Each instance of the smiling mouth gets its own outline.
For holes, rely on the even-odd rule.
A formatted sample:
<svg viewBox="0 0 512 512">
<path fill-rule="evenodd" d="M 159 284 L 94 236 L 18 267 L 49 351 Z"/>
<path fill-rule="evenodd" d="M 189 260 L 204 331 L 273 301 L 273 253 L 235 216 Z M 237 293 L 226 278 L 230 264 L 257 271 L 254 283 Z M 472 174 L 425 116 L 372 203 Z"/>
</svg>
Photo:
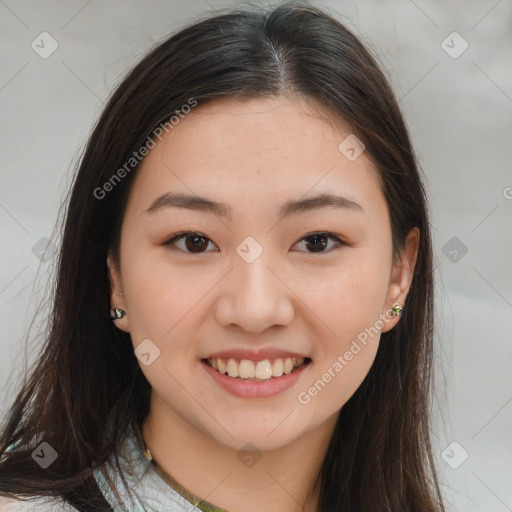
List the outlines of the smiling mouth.
<svg viewBox="0 0 512 512">
<path fill-rule="evenodd" d="M 241 380 L 256 381 L 265 381 L 287 375 L 304 366 L 311 362 L 311 358 L 285 358 L 267 359 L 259 361 L 253 361 L 245 359 L 240 360 L 232 358 L 208 358 L 203 360 L 203 362 L 221 374 L 226 374 L 230 377 Z"/>
</svg>

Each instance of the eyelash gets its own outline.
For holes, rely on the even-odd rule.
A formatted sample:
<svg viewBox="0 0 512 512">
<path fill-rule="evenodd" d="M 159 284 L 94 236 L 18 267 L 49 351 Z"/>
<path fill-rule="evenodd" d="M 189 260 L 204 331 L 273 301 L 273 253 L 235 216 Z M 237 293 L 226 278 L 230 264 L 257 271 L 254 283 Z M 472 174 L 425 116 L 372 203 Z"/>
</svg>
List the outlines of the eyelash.
<svg viewBox="0 0 512 512">
<path fill-rule="evenodd" d="M 317 252 L 309 251 L 305 251 L 311 254 L 327 254 L 336 250 L 340 249 L 345 246 L 348 246 L 349 244 L 336 235 L 329 232 L 319 231 L 321 232 L 315 232 L 309 233 L 300 239 L 295 245 L 303 240 L 317 236 L 321 238 L 327 238 L 336 241 L 339 245 L 328 251 L 321 251 Z M 189 231 L 185 231 L 176 234 L 168 240 L 163 243 L 164 246 L 171 246 L 176 242 L 191 236 L 203 238 L 213 243 L 209 238 L 198 232 Z M 188 254 L 203 254 L 210 251 L 205 251 L 196 253 L 185 251 L 174 246 L 171 250 L 180 250 Z"/>
</svg>

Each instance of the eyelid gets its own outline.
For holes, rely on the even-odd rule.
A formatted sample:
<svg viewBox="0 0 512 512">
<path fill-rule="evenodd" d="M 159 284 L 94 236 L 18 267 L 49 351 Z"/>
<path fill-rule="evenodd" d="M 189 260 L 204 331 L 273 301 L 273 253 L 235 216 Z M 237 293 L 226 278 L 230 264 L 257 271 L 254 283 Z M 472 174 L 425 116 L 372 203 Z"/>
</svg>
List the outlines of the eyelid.
<svg viewBox="0 0 512 512">
<path fill-rule="evenodd" d="M 303 251 L 297 251 L 299 252 L 303 252 L 310 255 L 326 255 L 332 252 L 345 246 L 349 246 L 350 244 L 344 240 L 342 236 L 336 234 L 329 231 L 312 231 L 302 236 L 293 246 L 306 239 L 313 236 L 322 236 L 326 238 L 335 240 L 338 245 L 332 248 L 328 251 L 313 252 Z"/>
<path fill-rule="evenodd" d="M 175 234 L 170 238 L 163 242 L 162 245 L 165 246 L 171 245 L 175 242 L 187 237 L 188 236 L 196 236 L 204 238 L 213 244 L 216 245 L 210 238 L 200 232 L 192 231 L 182 231 L 184 232 L 179 232 Z M 181 251 L 187 254 L 195 254 L 187 251 Z M 211 252 L 210 250 L 205 252 Z M 201 253 L 195 253 L 198 254 L 203 254 Z"/>
<path fill-rule="evenodd" d="M 307 233 L 303 235 L 298 239 L 296 243 L 306 238 L 311 237 L 316 235 L 319 236 L 325 236 L 325 237 L 337 239 L 340 243 L 348 244 L 349 243 L 345 241 L 341 235 L 338 235 L 330 231 L 320 231 L 316 230 L 318 231 L 312 231 Z"/>
</svg>

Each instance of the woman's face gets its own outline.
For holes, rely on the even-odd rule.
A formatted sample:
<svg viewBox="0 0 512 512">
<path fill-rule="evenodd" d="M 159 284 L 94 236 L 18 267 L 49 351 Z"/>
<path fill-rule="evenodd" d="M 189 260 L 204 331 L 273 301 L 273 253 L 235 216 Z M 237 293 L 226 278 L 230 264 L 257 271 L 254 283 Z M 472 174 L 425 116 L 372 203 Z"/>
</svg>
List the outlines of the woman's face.
<svg viewBox="0 0 512 512">
<path fill-rule="evenodd" d="M 224 99 L 195 107 L 149 152 L 138 171 L 131 190 L 122 227 L 119 270 L 109 261 L 112 283 L 122 296 L 112 292 L 112 307 L 124 308 L 128 314 L 115 324 L 130 334 L 141 368 L 152 387 L 152 412 L 237 449 L 249 441 L 261 449 L 277 448 L 326 425 L 333 426 L 336 415 L 365 378 L 377 353 L 380 332 L 392 328 L 399 319 L 388 316 L 392 305 L 405 300 L 414 263 L 417 236 L 411 235 L 409 256 L 404 266 L 393 265 L 390 219 L 376 171 L 366 153 L 349 140 L 350 128 L 339 121 L 334 125 L 321 118 L 305 100 L 277 98 L 241 100 Z"/>
</svg>

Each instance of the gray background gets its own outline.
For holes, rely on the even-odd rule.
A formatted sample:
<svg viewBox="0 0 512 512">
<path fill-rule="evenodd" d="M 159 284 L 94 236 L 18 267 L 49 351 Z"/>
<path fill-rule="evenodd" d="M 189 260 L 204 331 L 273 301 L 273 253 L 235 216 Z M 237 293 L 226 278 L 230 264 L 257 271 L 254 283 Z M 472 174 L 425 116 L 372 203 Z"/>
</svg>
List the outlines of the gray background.
<svg viewBox="0 0 512 512">
<path fill-rule="evenodd" d="M 427 180 L 432 208 L 436 259 L 437 301 L 437 389 L 434 398 L 434 452 L 449 510 L 488 512 L 512 510 L 512 372 L 512 274 L 510 267 L 512 252 L 512 149 L 512 1 L 334 1 L 312 2 L 336 15 L 373 47 L 398 94 Z M 37 324 L 30 334 L 31 344 L 25 351 L 24 339 L 37 304 L 45 299 L 43 291 L 56 259 L 46 247 L 45 236 L 58 246 L 59 237 L 55 229 L 59 206 L 72 181 L 72 167 L 110 91 L 123 75 L 156 41 L 214 8 L 229 8 L 234 2 L 204 1 L 26 1 L 0 0 L 0 106 L 1 110 L 0 225 L 0 350 L 0 408 L 5 411 L 26 355 L 32 361 L 37 345 Z M 49 36 L 38 36 L 46 30 L 58 44 L 56 51 L 44 60 L 30 45 L 40 44 L 39 52 L 51 50 Z"/>
</svg>

